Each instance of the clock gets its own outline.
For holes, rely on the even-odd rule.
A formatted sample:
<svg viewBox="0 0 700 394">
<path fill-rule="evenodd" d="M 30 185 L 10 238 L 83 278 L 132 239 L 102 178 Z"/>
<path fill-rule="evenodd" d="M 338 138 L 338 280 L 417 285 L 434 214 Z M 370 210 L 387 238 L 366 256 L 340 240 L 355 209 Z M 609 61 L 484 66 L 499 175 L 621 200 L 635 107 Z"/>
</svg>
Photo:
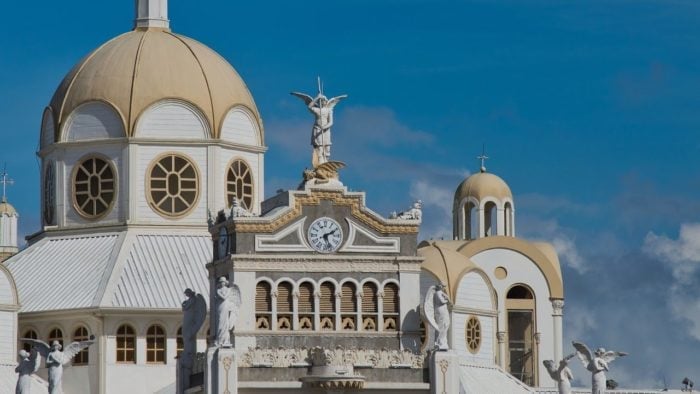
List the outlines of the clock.
<svg viewBox="0 0 700 394">
<path fill-rule="evenodd" d="M 219 237 L 217 243 L 217 247 L 218 255 L 219 259 L 223 258 L 228 255 L 229 246 L 228 237 L 228 232 L 226 226 L 221 226 L 219 233 Z"/>
<path fill-rule="evenodd" d="M 340 225 L 333 219 L 326 217 L 321 217 L 313 221 L 308 230 L 308 240 L 312 248 L 317 251 L 323 253 L 331 253 L 336 251 L 340 246 L 343 240 L 343 234 Z"/>
</svg>

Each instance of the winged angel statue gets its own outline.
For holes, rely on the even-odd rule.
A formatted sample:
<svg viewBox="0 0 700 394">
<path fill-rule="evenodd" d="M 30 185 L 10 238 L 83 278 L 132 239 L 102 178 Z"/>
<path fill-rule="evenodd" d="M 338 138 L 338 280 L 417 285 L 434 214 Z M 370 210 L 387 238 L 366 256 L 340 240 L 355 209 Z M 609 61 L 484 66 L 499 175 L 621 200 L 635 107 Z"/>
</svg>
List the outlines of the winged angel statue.
<svg viewBox="0 0 700 394">
<path fill-rule="evenodd" d="M 422 308 L 424 316 L 436 333 L 435 338 L 435 349 L 444 351 L 449 349 L 449 345 L 447 340 L 447 336 L 451 320 L 448 308 L 450 304 L 449 298 L 445 290 L 445 284 L 438 284 L 440 285 L 431 286 L 428 290 L 425 297 Z"/>
<path fill-rule="evenodd" d="M 559 394 L 571 394 L 571 380 L 573 379 L 573 375 L 568 365 L 569 360 L 576 356 L 576 353 L 572 353 L 564 358 L 556 365 L 553 360 L 544 360 L 543 363 L 551 377 L 557 383 Z"/>
<path fill-rule="evenodd" d="M 333 124 L 333 110 L 339 101 L 347 97 L 347 95 L 342 95 L 329 99 L 323 94 L 321 82 L 319 77 L 318 83 L 319 87 L 319 91 L 316 97 L 312 97 L 306 94 L 297 92 L 292 92 L 291 94 L 303 100 L 315 118 L 315 122 L 312 128 L 311 143 L 314 149 L 312 160 L 312 164 L 314 168 L 329 161 L 330 157 L 331 139 L 331 128 Z"/>
<path fill-rule="evenodd" d="M 216 342 L 217 346 L 224 347 L 232 347 L 231 340 L 231 330 L 233 330 L 237 319 L 238 313 L 241 303 L 241 296 L 239 287 L 233 283 L 229 288 L 229 282 L 227 278 L 222 276 L 218 281 L 218 287 L 216 292 L 217 308 L 217 329 L 216 333 L 217 337 Z"/>
<path fill-rule="evenodd" d="M 609 370 L 608 364 L 617 358 L 628 355 L 624 352 L 608 351 L 603 348 L 599 348 L 593 354 L 585 344 L 573 341 L 573 346 L 575 347 L 577 356 L 583 363 L 585 368 L 592 373 L 592 394 L 605 394 L 606 390 L 606 374 L 605 372 Z"/>
<path fill-rule="evenodd" d="M 89 340 L 72 342 L 62 352 L 62 345 L 57 341 L 53 341 L 50 347 L 47 343 L 37 339 L 22 338 L 21 341 L 31 343 L 33 347 L 41 356 L 45 358 L 45 363 L 48 370 L 48 381 L 49 385 L 48 390 L 48 394 L 62 394 L 62 378 L 63 366 L 67 364 L 81 351 L 94 343 L 94 335 L 91 335 Z"/>
</svg>

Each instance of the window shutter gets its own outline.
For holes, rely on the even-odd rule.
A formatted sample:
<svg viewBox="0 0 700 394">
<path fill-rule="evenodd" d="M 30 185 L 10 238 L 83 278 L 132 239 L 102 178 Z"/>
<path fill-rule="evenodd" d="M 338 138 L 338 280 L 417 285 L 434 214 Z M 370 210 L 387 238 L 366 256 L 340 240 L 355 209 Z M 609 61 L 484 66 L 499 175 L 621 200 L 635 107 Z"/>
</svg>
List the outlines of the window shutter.
<svg viewBox="0 0 700 394">
<path fill-rule="evenodd" d="M 342 285 L 341 292 L 342 292 L 341 301 L 341 312 L 346 313 L 352 313 L 356 311 L 356 305 L 355 288 L 354 284 L 350 283 L 346 283 Z"/>
<path fill-rule="evenodd" d="M 282 282 L 278 287 L 277 305 L 277 309 L 278 313 L 291 313 L 293 309 L 292 288 L 291 284 L 287 282 Z"/>
<path fill-rule="evenodd" d="M 383 309 L 384 314 L 393 314 L 398 313 L 399 307 L 399 294 L 397 285 L 392 283 L 388 283 L 384 288 Z"/>
<path fill-rule="evenodd" d="M 320 313 L 335 313 L 334 291 L 334 287 L 332 283 L 328 282 L 323 282 L 320 287 Z"/>
<path fill-rule="evenodd" d="M 270 285 L 266 282 L 259 282 L 256 287 L 256 296 L 255 300 L 256 304 L 256 311 L 263 313 L 270 313 L 272 310 L 272 303 L 271 298 Z"/>
<path fill-rule="evenodd" d="M 365 313 L 378 313 L 378 304 L 376 286 L 372 282 L 368 282 L 363 285 L 362 310 Z"/>
<path fill-rule="evenodd" d="M 307 282 L 300 284 L 299 291 L 299 297 L 298 304 L 299 312 L 303 312 L 312 313 L 313 311 L 314 300 L 313 295 L 313 288 L 311 284 Z"/>
</svg>

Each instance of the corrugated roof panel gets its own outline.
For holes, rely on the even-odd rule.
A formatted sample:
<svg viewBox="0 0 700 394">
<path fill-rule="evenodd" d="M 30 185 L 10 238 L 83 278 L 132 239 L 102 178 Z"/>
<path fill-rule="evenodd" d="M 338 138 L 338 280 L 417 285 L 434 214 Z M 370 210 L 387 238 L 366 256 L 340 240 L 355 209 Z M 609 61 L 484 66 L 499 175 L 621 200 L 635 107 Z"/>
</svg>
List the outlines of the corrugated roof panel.
<svg viewBox="0 0 700 394">
<path fill-rule="evenodd" d="M 188 287 L 204 294 L 208 294 L 208 274 L 205 266 L 212 259 L 212 245 L 210 236 L 178 235 L 149 235 L 143 234 L 137 236 L 132 245 L 113 294 L 112 307 L 141 308 L 180 308 L 184 290 Z"/>
<path fill-rule="evenodd" d="M 93 299 L 99 289 L 104 270 L 108 268 L 112 253 L 117 244 L 118 237 L 115 233 L 107 235 L 60 238 L 50 238 L 43 240 L 8 260 L 5 264 L 14 276 L 21 304 L 20 312 L 31 312 L 92 307 Z"/>
<path fill-rule="evenodd" d="M 460 364 L 460 393 L 469 394 L 525 394 L 534 392 L 532 389 L 521 382 L 514 377 L 495 365 L 484 365 Z"/>
</svg>

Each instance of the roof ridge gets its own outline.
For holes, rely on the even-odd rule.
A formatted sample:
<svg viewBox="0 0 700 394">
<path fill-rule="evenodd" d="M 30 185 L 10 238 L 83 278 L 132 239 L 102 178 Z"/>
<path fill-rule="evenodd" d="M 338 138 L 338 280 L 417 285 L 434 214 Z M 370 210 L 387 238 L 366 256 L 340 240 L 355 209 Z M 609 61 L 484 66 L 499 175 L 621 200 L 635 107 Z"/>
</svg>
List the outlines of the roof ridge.
<svg viewBox="0 0 700 394">
<path fill-rule="evenodd" d="M 123 264 L 118 264 L 126 259 L 123 255 L 129 250 L 134 238 L 131 232 L 128 230 L 118 235 L 119 239 L 116 241 L 111 253 L 109 263 L 104 271 L 97 291 L 92 301 L 91 305 L 99 307 L 104 305 L 107 297 L 112 292 L 107 290 L 114 287 L 114 272 L 123 268 Z M 116 275 L 117 279 L 121 275 Z"/>
</svg>

